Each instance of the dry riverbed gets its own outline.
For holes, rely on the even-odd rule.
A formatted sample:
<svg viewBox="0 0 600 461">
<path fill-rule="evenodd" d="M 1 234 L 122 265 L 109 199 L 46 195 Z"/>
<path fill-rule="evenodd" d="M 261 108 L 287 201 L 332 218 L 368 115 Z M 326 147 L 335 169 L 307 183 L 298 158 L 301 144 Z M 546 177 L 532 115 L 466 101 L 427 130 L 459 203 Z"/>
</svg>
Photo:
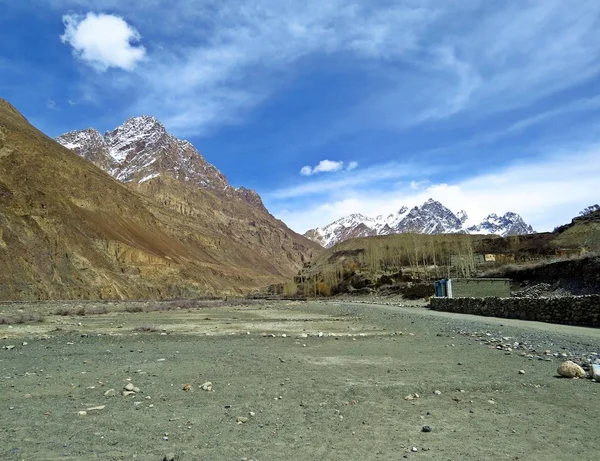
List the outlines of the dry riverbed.
<svg viewBox="0 0 600 461">
<path fill-rule="evenodd" d="M 341 302 L 318 303 L 282 302 L 246 306 L 216 305 L 203 308 L 133 312 L 112 306 L 105 314 L 76 316 L 50 315 L 51 308 L 42 304 L 45 322 L 0 326 L 0 460 L 166 460 L 393 460 L 400 459 L 427 460 L 598 460 L 597 434 L 600 430 L 600 383 L 587 379 L 571 380 L 556 377 L 556 366 L 567 358 L 593 360 L 600 351 L 600 330 L 437 313 L 415 305 L 408 307 Z M 4 313 L 32 310 L 36 305 L 2 305 Z"/>
</svg>

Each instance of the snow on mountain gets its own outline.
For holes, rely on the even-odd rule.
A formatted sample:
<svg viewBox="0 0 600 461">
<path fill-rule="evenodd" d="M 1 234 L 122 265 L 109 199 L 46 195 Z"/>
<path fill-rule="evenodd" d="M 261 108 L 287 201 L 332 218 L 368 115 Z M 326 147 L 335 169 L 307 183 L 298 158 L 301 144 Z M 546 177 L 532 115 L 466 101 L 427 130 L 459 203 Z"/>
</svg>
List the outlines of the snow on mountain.
<svg viewBox="0 0 600 461">
<path fill-rule="evenodd" d="M 240 199 L 262 209 L 262 201 L 256 192 L 242 187 L 237 189 L 232 187 L 222 173 L 205 159 L 202 155 L 190 142 L 179 139 L 167 132 L 165 128 L 156 118 L 149 116 L 140 116 L 131 118 L 117 128 L 102 135 L 93 129 L 69 132 L 56 138 L 58 142 L 95 164 L 120 181 L 141 184 L 158 178 L 162 175 L 167 175 L 184 182 L 192 183 L 216 193 Z"/>
<path fill-rule="evenodd" d="M 495 234 L 504 236 L 521 235 L 530 234 L 535 232 L 531 226 L 526 224 L 520 215 L 512 212 L 508 212 L 501 216 L 494 214 L 488 215 L 480 224 L 471 226 L 467 228 L 468 233 L 475 234 Z"/>
<path fill-rule="evenodd" d="M 494 234 L 503 236 L 531 234 L 535 232 L 532 227 L 524 222 L 519 214 L 508 212 L 500 217 L 495 214 L 491 214 L 479 224 L 467 227 L 468 217 L 466 211 L 462 210 L 455 214 L 439 202 L 429 198 L 422 206 L 416 206 L 411 209 L 403 207 L 397 212 L 386 217 L 380 216 L 372 218 L 359 214 L 353 214 L 337 220 L 322 228 L 312 229 L 303 234 L 308 238 L 328 248 L 340 242 L 350 238 L 411 232 L 429 234 L 453 233 Z"/>
</svg>

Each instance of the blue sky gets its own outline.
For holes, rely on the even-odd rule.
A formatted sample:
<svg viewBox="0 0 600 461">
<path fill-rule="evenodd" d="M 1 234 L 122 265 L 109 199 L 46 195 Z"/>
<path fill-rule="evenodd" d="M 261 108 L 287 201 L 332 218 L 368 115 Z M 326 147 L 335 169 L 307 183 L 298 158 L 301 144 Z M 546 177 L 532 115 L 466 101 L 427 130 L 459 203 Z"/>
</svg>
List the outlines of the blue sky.
<svg viewBox="0 0 600 461">
<path fill-rule="evenodd" d="M 515 211 L 541 232 L 568 221 L 584 207 L 600 201 L 600 1 L 512 0 L 493 2 L 482 0 L 306 0 L 302 2 L 282 0 L 195 0 L 126 2 L 119 0 L 0 0 L 0 96 L 12 102 L 32 123 L 50 136 L 91 126 L 101 131 L 114 128 L 132 115 L 155 115 L 173 134 L 189 140 L 236 185 L 257 189 L 270 211 L 300 233 L 356 211 L 368 215 L 389 214 L 404 205 L 417 205 L 432 196 L 455 211 L 465 209 L 474 221 L 491 212 Z"/>
</svg>

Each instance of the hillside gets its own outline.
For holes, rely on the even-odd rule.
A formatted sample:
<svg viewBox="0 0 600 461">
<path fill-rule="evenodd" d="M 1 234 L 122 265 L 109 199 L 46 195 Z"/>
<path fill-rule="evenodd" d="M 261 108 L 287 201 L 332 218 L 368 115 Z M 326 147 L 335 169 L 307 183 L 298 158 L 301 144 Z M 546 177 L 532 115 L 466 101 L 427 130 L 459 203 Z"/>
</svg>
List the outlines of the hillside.
<svg viewBox="0 0 600 461">
<path fill-rule="evenodd" d="M 10 104 L 0 98 L 0 263 L 4 269 L 0 272 L 0 299 L 159 298 L 247 292 L 252 289 L 290 277 L 320 249 L 317 245 L 293 232 L 264 209 L 242 200 L 217 195 L 203 188 L 188 189 L 180 180 L 166 176 L 139 184 L 149 194 L 144 196 L 116 180 L 89 162 L 38 131 Z"/>
<path fill-rule="evenodd" d="M 376 289 L 387 293 L 408 291 L 418 297 L 431 295 L 432 280 L 451 277 L 494 276 L 509 277 L 526 285 L 532 283 L 547 283 L 549 272 L 559 282 L 557 275 L 562 269 L 569 274 L 560 282 L 574 292 L 582 292 L 600 280 L 595 254 L 600 250 L 599 211 L 574 219 L 572 223 L 561 227 L 552 232 L 503 237 L 494 235 L 446 234 L 428 234 L 410 233 L 352 238 L 337 244 L 320 255 L 286 286 L 272 288 L 290 294 L 295 291 L 305 295 L 347 293 L 369 293 Z M 589 269 L 591 274 L 580 274 L 581 282 L 575 280 L 582 267 Z M 583 257 L 596 262 L 590 265 L 577 262 Z"/>
</svg>

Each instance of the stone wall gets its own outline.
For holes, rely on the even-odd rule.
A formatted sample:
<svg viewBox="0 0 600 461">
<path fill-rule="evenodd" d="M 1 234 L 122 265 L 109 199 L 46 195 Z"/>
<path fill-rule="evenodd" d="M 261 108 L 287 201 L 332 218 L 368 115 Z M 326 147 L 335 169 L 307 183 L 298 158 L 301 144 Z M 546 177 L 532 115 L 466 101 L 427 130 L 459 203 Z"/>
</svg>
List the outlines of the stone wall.
<svg viewBox="0 0 600 461">
<path fill-rule="evenodd" d="M 551 323 L 586 326 L 591 327 L 600 327 L 600 295 L 581 296 L 550 298 L 499 298 L 495 297 L 479 298 L 431 298 L 429 307 L 433 310 L 505 318 L 539 321 Z"/>
</svg>

